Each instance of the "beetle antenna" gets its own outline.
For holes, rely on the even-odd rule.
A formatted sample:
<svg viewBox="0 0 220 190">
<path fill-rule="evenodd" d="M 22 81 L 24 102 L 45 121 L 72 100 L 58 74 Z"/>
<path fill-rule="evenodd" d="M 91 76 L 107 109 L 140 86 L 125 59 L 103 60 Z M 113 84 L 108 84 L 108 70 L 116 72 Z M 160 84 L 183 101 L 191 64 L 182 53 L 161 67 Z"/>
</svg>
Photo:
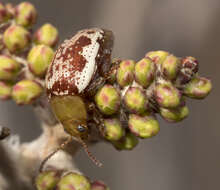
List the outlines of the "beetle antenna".
<svg viewBox="0 0 220 190">
<path fill-rule="evenodd" d="M 96 166 L 101 167 L 104 165 L 89 151 L 88 146 L 82 139 L 81 141 L 80 141 L 83 147 L 85 152 L 86 152 L 89 158 L 94 162 Z"/>
<path fill-rule="evenodd" d="M 60 150 L 65 148 L 65 146 L 69 144 L 72 140 L 72 138 L 70 137 L 65 141 L 57 148 L 51 153 L 41 162 L 39 170 L 40 173 L 43 172 L 43 169 L 47 161 Z"/>
</svg>

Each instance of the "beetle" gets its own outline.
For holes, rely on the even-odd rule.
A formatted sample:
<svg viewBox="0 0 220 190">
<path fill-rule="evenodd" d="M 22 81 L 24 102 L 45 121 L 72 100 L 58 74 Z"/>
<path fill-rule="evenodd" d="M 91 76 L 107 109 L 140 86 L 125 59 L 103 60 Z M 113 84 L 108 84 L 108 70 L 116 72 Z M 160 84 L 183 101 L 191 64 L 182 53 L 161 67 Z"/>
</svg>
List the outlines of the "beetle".
<svg viewBox="0 0 220 190">
<path fill-rule="evenodd" d="M 46 78 L 46 88 L 49 101 L 53 112 L 62 125 L 64 129 L 70 136 L 75 138 L 81 143 L 91 159 L 100 167 L 101 163 L 93 157 L 89 151 L 85 142 L 89 138 L 88 113 L 88 105 L 91 101 L 90 100 L 93 95 L 92 91 L 93 91 L 105 82 L 107 74 L 111 66 L 111 56 L 114 38 L 113 33 L 109 30 L 97 28 L 93 28 L 80 31 L 70 39 L 64 41 L 57 50 L 51 63 L 47 71 Z M 56 150 L 52 153 L 42 162 L 41 169 L 47 160 L 60 149 L 70 142 L 72 138 L 65 142 Z"/>
</svg>

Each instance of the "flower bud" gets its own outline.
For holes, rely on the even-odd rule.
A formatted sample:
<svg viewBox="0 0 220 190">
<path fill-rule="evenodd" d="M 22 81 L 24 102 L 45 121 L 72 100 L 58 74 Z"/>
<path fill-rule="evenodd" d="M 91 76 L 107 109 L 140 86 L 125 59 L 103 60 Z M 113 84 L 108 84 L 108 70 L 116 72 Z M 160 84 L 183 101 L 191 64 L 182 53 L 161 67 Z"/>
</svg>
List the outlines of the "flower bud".
<svg viewBox="0 0 220 190">
<path fill-rule="evenodd" d="M 139 87 L 129 87 L 126 92 L 123 98 L 124 99 L 124 103 L 126 107 L 130 112 L 137 113 L 141 114 L 141 112 L 142 114 L 145 110 L 146 112 L 148 101 L 145 94 L 144 93 Z"/>
<path fill-rule="evenodd" d="M 122 87 L 124 87 L 132 83 L 134 79 L 134 74 L 135 62 L 132 60 L 126 60 L 121 62 L 117 72 L 117 83 Z"/>
<path fill-rule="evenodd" d="M 194 76 L 198 71 L 199 69 L 199 65 L 198 61 L 193 57 L 189 56 L 184 58 L 181 60 L 181 69 L 178 76 L 177 80 L 177 84 L 185 84 L 189 82 Z"/>
<path fill-rule="evenodd" d="M 155 73 L 155 68 L 156 70 L 155 63 L 149 58 L 144 58 L 138 62 L 135 66 L 135 72 L 134 70 L 135 77 L 135 81 L 141 85 L 145 88 L 146 88 L 153 82 Z"/>
<path fill-rule="evenodd" d="M 158 121 L 153 117 L 148 115 L 144 116 L 140 116 L 135 114 L 131 114 L 129 117 L 129 119 L 128 123 L 130 131 L 137 136 L 141 138 L 149 138 L 154 136 L 158 134 L 159 130 L 160 130 Z"/>
<path fill-rule="evenodd" d="M 172 55 L 168 55 L 165 60 L 161 63 L 161 71 L 163 75 L 166 79 L 172 80 L 176 78 L 180 68 L 180 61 L 176 56 Z"/>
<path fill-rule="evenodd" d="M 18 63 L 13 59 L 9 56 L 5 55 L 0 55 L 0 80 L 14 80 L 16 77 L 21 68 L 21 65 Z"/>
<path fill-rule="evenodd" d="M 45 24 L 39 28 L 36 32 L 34 36 L 34 39 L 37 44 L 42 44 L 47 45 L 52 47 L 55 46 L 58 41 L 58 32 L 56 28 L 52 25 L 48 23 L 46 24 Z"/>
<path fill-rule="evenodd" d="M 61 172 L 59 171 L 52 170 L 50 171 L 45 171 L 39 174 L 36 179 L 35 183 L 36 183 L 37 190 L 53 190 L 56 186 L 59 181 L 61 176 Z"/>
<path fill-rule="evenodd" d="M 9 13 L 2 3 L 0 3 L 0 24 L 7 21 L 10 17 L 10 14 Z"/>
<path fill-rule="evenodd" d="M 139 142 L 137 137 L 133 134 L 129 132 L 126 132 L 126 134 L 123 138 L 118 141 L 116 141 L 112 142 L 116 149 L 121 150 L 131 150 L 137 146 L 138 142 Z"/>
<path fill-rule="evenodd" d="M 57 186 L 57 190 L 91 190 L 91 186 L 89 180 L 87 178 L 80 174 L 74 173 L 70 173 L 62 177 Z"/>
<path fill-rule="evenodd" d="M 212 85 L 210 80 L 203 77 L 194 77 L 190 82 L 185 85 L 184 90 L 184 95 L 189 96 L 187 97 L 198 99 L 202 99 L 206 97 L 210 92 L 212 88 Z"/>
<path fill-rule="evenodd" d="M 120 121 L 117 119 L 106 119 L 104 120 L 105 132 L 105 138 L 108 140 L 112 141 L 116 141 L 120 139 L 124 134 L 124 129 L 121 125 Z"/>
<path fill-rule="evenodd" d="M 29 27 L 33 25 L 36 21 L 37 17 L 37 12 L 35 8 L 31 3 L 27 2 L 23 2 L 19 4 L 18 4 L 15 9 L 15 17 L 16 23 L 25 27 Z"/>
<path fill-rule="evenodd" d="M 0 100 L 6 100 L 10 98 L 11 97 L 12 85 L 8 83 L 1 81 L 0 82 Z"/>
<path fill-rule="evenodd" d="M 101 181 L 94 181 L 91 185 L 91 190 L 111 190 Z"/>
<path fill-rule="evenodd" d="M 154 97 L 156 101 L 159 105 L 159 106 L 167 108 L 173 108 L 177 107 L 180 103 L 181 95 L 178 89 L 173 86 L 171 82 L 165 81 L 162 82 L 157 84 L 156 85 L 154 91 Z"/>
<path fill-rule="evenodd" d="M 197 59 L 191 56 L 190 56 L 183 58 L 181 62 L 182 63 L 182 67 L 185 68 L 186 68 L 190 69 L 193 73 L 197 73 L 199 69 L 199 63 Z"/>
<path fill-rule="evenodd" d="M 13 86 L 12 93 L 12 97 L 14 101 L 18 104 L 22 105 L 25 104 L 29 104 L 31 103 L 42 94 L 43 90 L 42 86 L 36 82 L 31 80 L 21 80 Z"/>
<path fill-rule="evenodd" d="M 3 37 L 3 41 L 5 45 L 8 49 L 12 53 L 21 51 L 28 47 L 28 46 L 30 43 L 30 34 L 26 29 L 21 26 L 17 25 L 11 25 L 4 33 Z"/>
<path fill-rule="evenodd" d="M 49 65 L 51 62 L 54 55 L 54 51 L 48 46 L 44 45 L 36 45 L 38 46 L 34 46 L 30 51 L 27 58 L 28 62 L 28 65 L 31 72 L 35 75 L 39 77 L 43 77 L 45 74 Z"/>
<path fill-rule="evenodd" d="M 189 110 L 187 106 L 179 106 L 179 107 L 171 109 L 164 108 L 160 107 L 160 114 L 163 118 L 164 119 L 167 121 L 172 122 L 177 122 L 181 121 L 186 118 L 189 114 Z"/>
<path fill-rule="evenodd" d="M 161 51 L 162 50 L 158 51 L 153 51 L 149 52 L 144 56 L 150 58 L 152 61 L 153 59 L 153 62 L 157 64 L 161 64 L 166 58 L 169 54 L 169 53 L 165 51 Z"/>
<path fill-rule="evenodd" d="M 120 105 L 120 98 L 119 94 L 116 89 L 112 85 L 108 85 L 108 84 L 102 87 L 95 96 L 95 101 L 97 105 L 101 112 L 107 115 L 111 115 L 117 112 Z"/>
</svg>

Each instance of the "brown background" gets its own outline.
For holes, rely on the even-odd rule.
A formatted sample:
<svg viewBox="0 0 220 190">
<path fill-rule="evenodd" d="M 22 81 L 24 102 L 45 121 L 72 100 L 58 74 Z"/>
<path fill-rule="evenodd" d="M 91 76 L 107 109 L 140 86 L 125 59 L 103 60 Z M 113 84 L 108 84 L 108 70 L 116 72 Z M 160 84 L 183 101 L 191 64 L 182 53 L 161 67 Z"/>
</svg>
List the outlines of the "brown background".
<svg viewBox="0 0 220 190">
<path fill-rule="evenodd" d="M 220 135 L 219 96 L 220 90 L 219 85 L 220 61 L 220 1 L 216 0 L 150 0 L 53 0 L 32 0 L 39 12 L 38 26 L 46 22 L 50 22 L 59 28 L 61 41 L 70 36 L 80 29 L 96 26 L 111 29 L 115 34 L 115 39 L 114 57 L 140 59 L 148 51 L 161 49 L 169 51 L 178 56 L 192 55 L 200 59 L 200 73 L 212 79 L 214 88 L 209 97 L 202 101 L 187 101 L 191 112 L 189 117 L 184 121 L 178 124 L 169 124 L 160 119 L 161 130 L 158 136 L 152 139 L 142 141 L 137 148 L 130 152 L 118 152 L 109 145 L 100 144 L 92 148 L 92 152 L 104 163 L 104 167 L 100 169 L 94 166 L 83 151 L 77 157 L 77 161 L 83 171 L 90 177 L 104 180 L 114 190 L 148 189 L 153 190 L 207 190 L 220 189 L 219 177 L 220 173 Z M 40 131 L 39 124 L 30 107 L 18 107 L 12 102 L 1 102 L 0 107 L 0 123 L 11 128 L 13 132 L 21 135 L 22 141 L 27 141 L 37 137 Z M 16 3 L 21 1 L 16 0 L 2 1 Z"/>
</svg>

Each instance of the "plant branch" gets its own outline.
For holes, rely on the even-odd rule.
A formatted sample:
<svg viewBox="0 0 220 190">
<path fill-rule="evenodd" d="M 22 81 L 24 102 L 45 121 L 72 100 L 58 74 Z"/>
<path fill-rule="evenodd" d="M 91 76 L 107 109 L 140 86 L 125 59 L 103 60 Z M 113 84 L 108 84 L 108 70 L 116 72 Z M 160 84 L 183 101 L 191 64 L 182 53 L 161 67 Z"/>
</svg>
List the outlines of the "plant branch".
<svg viewBox="0 0 220 190">
<path fill-rule="evenodd" d="M 25 143 L 20 144 L 19 140 L 17 136 L 12 136 L 0 144 L 0 151 L 2 155 L 0 165 L 0 171 L 8 185 L 8 189 L 27 190 L 34 189 L 33 182 L 38 172 L 41 162 L 63 142 L 67 139 L 68 135 L 64 132 L 62 127 L 58 124 L 52 127 L 45 124 L 41 127 L 43 128 L 43 132 L 41 136 L 35 140 L 31 142 Z M 79 173 L 78 169 L 75 165 L 73 160 L 73 156 L 77 151 L 81 145 L 78 142 L 74 141 L 63 151 L 58 152 L 45 164 L 45 168 L 51 168 L 58 169 L 66 171 L 74 171 Z M 0 189 L 2 189 L 1 184 L 0 185 Z"/>
</svg>

